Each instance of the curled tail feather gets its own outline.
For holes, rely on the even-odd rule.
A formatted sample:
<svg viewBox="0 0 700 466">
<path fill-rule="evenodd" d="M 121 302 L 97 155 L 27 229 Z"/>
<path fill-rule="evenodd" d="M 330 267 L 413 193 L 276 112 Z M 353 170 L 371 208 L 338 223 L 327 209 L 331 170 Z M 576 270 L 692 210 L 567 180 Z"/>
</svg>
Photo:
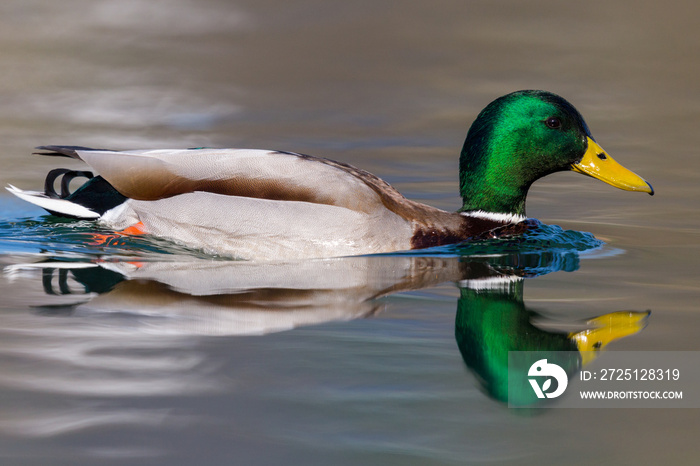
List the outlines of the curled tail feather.
<svg viewBox="0 0 700 466">
<path fill-rule="evenodd" d="M 88 171 L 80 171 L 61 168 L 49 171 L 44 184 L 44 192 L 22 190 L 11 185 L 7 188 L 9 192 L 26 201 L 43 208 L 53 215 L 71 218 L 84 219 L 97 219 L 109 210 L 125 202 L 128 198 L 122 195 L 104 179 Z M 88 180 L 74 191 L 70 192 L 70 182 L 76 177 L 84 177 Z M 61 176 L 60 187 L 60 193 L 56 191 L 55 182 Z"/>
</svg>

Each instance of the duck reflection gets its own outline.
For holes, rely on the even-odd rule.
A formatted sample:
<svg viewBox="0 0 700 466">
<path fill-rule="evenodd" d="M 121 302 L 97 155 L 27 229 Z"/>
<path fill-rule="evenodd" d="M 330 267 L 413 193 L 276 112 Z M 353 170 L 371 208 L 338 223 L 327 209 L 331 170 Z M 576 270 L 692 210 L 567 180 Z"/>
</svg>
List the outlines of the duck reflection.
<svg viewBox="0 0 700 466">
<path fill-rule="evenodd" d="M 455 334 L 459 349 L 466 364 L 477 376 L 485 390 L 492 398 L 515 405 L 526 405 L 539 401 L 528 382 L 529 364 L 519 367 L 509 363 L 509 352 L 517 351 L 538 352 L 539 357 L 562 367 L 570 378 L 584 366 L 593 361 L 608 344 L 618 339 L 638 333 L 646 326 L 648 312 L 620 311 L 593 318 L 579 325 L 587 328 L 573 332 L 567 332 L 538 328 L 532 321 L 543 321 L 542 316 L 526 307 L 523 301 L 524 280 L 517 279 L 492 288 L 461 288 L 456 317 Z M 523 383 L 508 385 L 509 378 Z"/>
<path fill-rule="evenodd" d="M 165 335 L 259 335 L 327 322 L 348 320 L 370 316 L 380 311 L 384 303 L 376 298 L 399 292 L 424 288 L 453 281 L 460 288 L 455 325 L 456 341 L 466 365 L 476 376 L 487 395 L 499 401 L 519 404 L 537 402 L 524 374 L 524 385 L 508 395 L 508 351 L 546 351 L 571 376 L 591 361 L 612 341 L 640 332 L 646 324 L 648 312 L 617 311 L 580 323 L 578 331 L 568 332 L 538 327 L 532 321 L 543 322 L 544 318 L 525 306 L 523 296 L 525 279 L 560 270 L 578 269 L 578 255 L 569 251 L 562 253 L 547 251 L 512 254 L 457 256 L 428 256 L 402 255 L 357 257 L 300 262 L 262 263 L 223 261 L 157 262 L 103 262 L 83 264 L 57 261 L 10 266 L 5 270 L 7 274 L 36 273 L 40 275 L 46 296 L 63 299 L 60 304 L 50 301 L 36 307 L 39 312 L 53 315 L 96 316 L 102 318 L 127 318 L 130 328 Z"/>
<path fill-rule="evenodd" d="M 22 266 L 41 269 L 43 288 L 48 295 L 83 297 L 74 303 L 57 306 L 50 304 L 36 307 L 40 312 L 107 316 L 111 314 L 136 317 L 142 321 L 159 318 L 157 328 L 146 322 L 149 330 L 172 334 L 195 335 L 261 335 L 326 322 L 349 320 L 372 315 L 380 311 L 384 304 L 375 298 L 402 291 L 418 289 L 456 279 L 470 272 L 471 265 L 452 258 L 395 256 L 386 258 L 362 257 L 286 263 L 260 263 L 221 261 L 163 262 L 129 262 L 86 264 L 76 268 L 70 264 L 57 262 Z"/>
</svg>

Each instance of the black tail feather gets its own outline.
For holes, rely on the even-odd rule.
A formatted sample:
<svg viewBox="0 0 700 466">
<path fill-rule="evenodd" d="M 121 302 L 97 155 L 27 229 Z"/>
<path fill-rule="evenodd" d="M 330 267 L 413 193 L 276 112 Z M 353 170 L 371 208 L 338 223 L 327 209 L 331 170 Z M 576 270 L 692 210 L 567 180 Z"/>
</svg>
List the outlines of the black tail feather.
<svg viewBox="0 0 700 466">
<path fill-rule="evenodd" d="M 102 215 L 107 211 L 119 205 L 128 200 L 128 198 L 119 193 L 113 186 L 100 176 L 96 176 L 90 179 L 67 197 L 66 200 L 73 202 L 88 208 Z"/>
<path fill-rule="evenodd" d="M 62 168 L 50 170 L 45 180 L 44 193 L 47 197 L 54 199 L 63 199 L 87 208 L 101 215 L 129 199 L 122 195 L 100 176 L 95 176 L 91 171 L 79 171 Z M 72 192 L 70 190 L 70 184 L 73 179 L 80 177 L 87 178 L 87 181 Z M 64 213 L 48 210 L 55 216 L 73 217 Z M 60 176 L 60 193 L 56 192 L 55 183 Z"/>
<path fill-rule="evenodd" d="M 65 199 L 71 195 L 70 188 L 70 182 L 77 177 L 83 177 L 91 180 L 95 175 L 89 171 L 79 171 L 62 168 L 50 170 L 45 180 L 44 191 L 47 196 L 56 199 Z M 61 175 L 60 194 L 55 191 L 55 180 Z"/>
<path fill-rule="evenodd" d="M 39 146 L 34 149 L 41 150 L 49 152 L 34 152 L 33 154 L 37 155 L 52 156 L 62 156 L 80 160 L 80 158 L 76 151 L 82 150 L 85 151 L 104 150 L 106 149 L 97 149 L 80 146 L 68 146 L 50 145 L 45 146 Z"/>
</svg>

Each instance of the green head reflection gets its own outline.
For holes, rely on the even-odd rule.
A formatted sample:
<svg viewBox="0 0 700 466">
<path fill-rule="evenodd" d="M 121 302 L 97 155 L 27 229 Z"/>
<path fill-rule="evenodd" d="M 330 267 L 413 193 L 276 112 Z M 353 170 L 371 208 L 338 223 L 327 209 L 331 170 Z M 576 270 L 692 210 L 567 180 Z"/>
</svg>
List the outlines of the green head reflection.
<svg viewBox="0 0 700 466">
<path fill-rule="evenodd" d="M 529 364 L 509 366 L 509 352 L 538 352 L 538 357 L 561 367 L 570 378 L 593 359 L 610 342 L 637 333 L 645 327 L 648 312 L 615 312 L 589 320 L 585 325 L 596 327 L 568 333 L 537 328 L 532 322 L 537 313 L 528 310 L 523 301 L 524 279 L 506 277 L 501 281 L 488 281 L 479 286 L 475 286 L 476 282 L 470 282 L 470 287 L 461 287 L 455 323 L 455 337 L 462 356 L 466 364 L 475 374 L 487 394 L 494 399 L 514 405 L 526 405 L 539 402 L 528 378 Z M 512 382 L 509 388 L 509 376 Z"/>
</svg>

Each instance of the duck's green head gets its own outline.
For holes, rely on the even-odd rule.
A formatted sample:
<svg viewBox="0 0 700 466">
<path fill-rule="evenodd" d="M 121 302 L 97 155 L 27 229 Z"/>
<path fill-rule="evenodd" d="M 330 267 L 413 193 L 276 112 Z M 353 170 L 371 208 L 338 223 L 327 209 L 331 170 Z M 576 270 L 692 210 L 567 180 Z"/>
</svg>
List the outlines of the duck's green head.
<svg viewBox="0 0 700 466">
<path fill-rule="evenodd" d="M 654 193 L 651 185 L 637 175 L 618 164 L 594 141 L 582 116 L 569 102 L 557 95 L 545 91 L 527 90 L 512 93 L 499 98 L 489 104 L 478 116 L 469 131 L 460 157 L 460 185 L 463 202 L 462 211 L 475 211 L 480 210 L 488 212 L 525 215 L 525 199 L 529 188 L 534 181 L 549 174 L 560 171 L 571 170 L 591 176 L 621 189 Z"/>
</svg>

